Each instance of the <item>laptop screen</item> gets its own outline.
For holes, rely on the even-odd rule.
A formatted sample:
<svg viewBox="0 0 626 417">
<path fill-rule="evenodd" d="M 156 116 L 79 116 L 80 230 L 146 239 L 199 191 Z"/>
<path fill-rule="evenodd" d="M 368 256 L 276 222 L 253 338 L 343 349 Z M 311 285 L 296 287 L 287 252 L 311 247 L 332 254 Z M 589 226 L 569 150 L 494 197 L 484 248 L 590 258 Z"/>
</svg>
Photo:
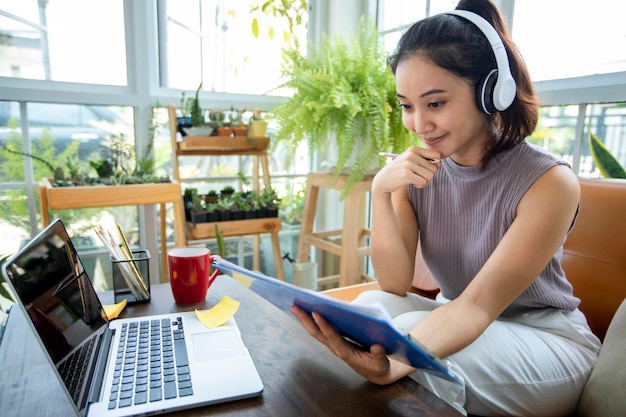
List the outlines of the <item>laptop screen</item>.
<svg viewBox="0 0 626 417">
<path fill-rule="evenodd" d="M 53 360 L 57 363 L 76 347 L 106 323 L 104 311 L 85 270 L 61 220 L 55 220 L 4 265 L 6 275 L 25 308 Z"/>
</svg>

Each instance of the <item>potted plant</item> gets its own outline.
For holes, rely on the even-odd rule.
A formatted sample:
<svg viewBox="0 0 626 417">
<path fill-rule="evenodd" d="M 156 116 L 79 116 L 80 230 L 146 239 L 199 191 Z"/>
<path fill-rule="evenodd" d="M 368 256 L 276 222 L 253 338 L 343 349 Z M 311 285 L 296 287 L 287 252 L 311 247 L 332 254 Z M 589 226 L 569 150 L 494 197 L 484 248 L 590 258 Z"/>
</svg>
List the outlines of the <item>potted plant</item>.
<svg viewBox="0 0 626 417">
<path fill-rule="evenodd" d="M 212 203 L 216 203 L 219 197 L 216 190 L 209 190 L 207 194 L 205 196 L 205 203 L 209 204 Z"/>
<path fill-rule="evenodd" d="M 233 186 L 227 185 L 222 188 L 220 192 L 220 197 L 223 198 L 231 196 L 235 193 L 235 190 Z"/>
<path fill-rule="evenodd" d="M 358 37 L 354 37 L 349 46 L 342 38 L 336 37 L 332 42 L 325 38 L 322 45 L 312 50 L 309 58 L 301 55 L 295 47 L 284 50 L 285 62 L 282 73 L 286 81 L 280 86 L 294 90 L 293 96 L 273 109 L 271 116 L 278 124 L 276 139 L 295 149 L 301 141 L 307 140 L 310 149 L 323 149 L 333 140 L 338 150 L 334 173 L 337 177 L 346 167 L 350 168 L 346 186 L 341 197 L 348 194 L 353 186 L 375 167 L 379 167 L 382 162 L 378 152 L 402 152 L 410 145 L 418 142 L 417 137 L 403 127 L 401 120 L 401 110 L 396 94 L 395 79 L 386 62 L 386 54 L 375 26 L 361 19 Z"/>
<path fill-rule="evenodd" d="M 183 193 L 183 202 L 185 210 L 185 217 L 187 221 L 191 221 L 191 209 L 194 200 L 194 196 L 198 198 L 198 190 L 195 188 L 186 188 Z"/>
<path fill-rule="evenodd" d="M 232 137 L 233 135 L 232 115 L 230 116 L 228 121 L 226 121 L 226 116 L 225 112 L 221 112 L 221 116 L 220 116 L 222 120 L 219 123 L 217 127 L 217 132 L 218 136 L 228 137 Z"/>
<path fill-rule="evenodd" d="M 241 110 L 231 107 L 231 125 L 233 129 L 233 136 L 247 136 L 248 125 L 243 124 L 242 116 L 246 109 Z"/>
<path fill-rule="evenodd" d="M 256 193 L 249 191 L 251 192 L 244 192 L 240 193 L 240 199 L 238 203 L 239 207 L 243 213 L 243 219 L 251 219 L 256 218 L 256 210 L 254 204 L 254 194 Z"/>
<path fill-rule="evenodd" d="M 201 82 L 195 92 L 195 96 L 189 102 L 185 104 L 186 108 L 189 113 L 189 121 L 191 122 L 191 126 L 182 126 L 182 129 L 185 135 L 192 136 L 210 136 L 213 131 L 213 127 L 205 123 L 204 111 L 200 105 L 199 94 L 203 83 Z"/>
<path fill-rule="evenodd" d="M 206 205 L 207 211 L 207 218 L 208 222 L 215 222 L 219 221 L 219 217 L 218 206 L 217 202 L 211 202 L 213 203 L 209 203 Z"/>
<path fill-rule="evenodd" d="M 231 210 L 232 216 L 232 220 L 242 220 L 244 217 L 244 213 L 242 205 L 243 205 L 243 197 L 241 193 L 234 193 L 230 198 L 232 202 L 232 206 Z"/>
<path fill-rule="evenodd" d="M 208 212 L 203 201 L 199 196 L 200 195 L 195 194 L 192 198 L 192 202 L 188 203 L 188 207 L 190 211 L 190 215 L 191 221 L 195 224 L 200 223 L 204 223 L 208 222 Z"/>
<path fill-rule="evenodd" d="M 264 120 L 261 115 L 261 110 L 258 108 L 254 108 L 253 113 L 250 119 L 248 129 L 248 138 L 252 140 L 252 139 L 261 137 L 265 137 L 267 133 L 267 121 Z"/>
<path fill-rule="evenodd" d="M 262 193 L 253 193 L 251 197 L 252 201 L 253 208 L 255 211 L 255 218 L 264 218 L 268 217 L 267 208 L 265 206 L 264 197 Z"/>
<path fill-rule="evenodd" d="M 209 125 L 214 129 L 213 134 L 219 136 L 230 136 L 231 132 L 230 127 L 225 127 L 225 120 L 226 116 L 223 110 L 219 109 L 214 109 L 209 111 L 209 121 L 210 119 Z"/>
<path fill-rule="evenodd" d="M 276 192 L 273 188 L 266 188 L 261 192 L 263 205 L 267 210 L 267 217 L 278 217 L 278 212 L 280 201 L 281 201 Z"/>
<path fill-rule="evenodd" d="M 228 221 L 232 220 L 232 210 L 234 206 L 234 201 L 232 200 L 232 196 L 221 196 L 217 203 L 217 210 L 219 214 L 219 221 Z"/>
</svg>

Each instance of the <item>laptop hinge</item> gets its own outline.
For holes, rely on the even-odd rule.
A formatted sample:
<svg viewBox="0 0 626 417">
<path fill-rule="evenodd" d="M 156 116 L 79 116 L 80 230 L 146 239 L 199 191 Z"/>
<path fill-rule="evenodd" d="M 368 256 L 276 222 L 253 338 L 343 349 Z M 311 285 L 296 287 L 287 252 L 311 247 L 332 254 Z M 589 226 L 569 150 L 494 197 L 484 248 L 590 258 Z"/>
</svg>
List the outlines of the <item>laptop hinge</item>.
<svg viewBox="0 0 626 417">
<path fill-rule="evenodd" d="M 97 357 L 93 381 L 89 396 L 89 403 L 99 402 L 100 395 L 108 360 L 113 334 L 114 332 L 109 328 L 107 328 L 102 335 L 102 342 Z"/>
</svg>

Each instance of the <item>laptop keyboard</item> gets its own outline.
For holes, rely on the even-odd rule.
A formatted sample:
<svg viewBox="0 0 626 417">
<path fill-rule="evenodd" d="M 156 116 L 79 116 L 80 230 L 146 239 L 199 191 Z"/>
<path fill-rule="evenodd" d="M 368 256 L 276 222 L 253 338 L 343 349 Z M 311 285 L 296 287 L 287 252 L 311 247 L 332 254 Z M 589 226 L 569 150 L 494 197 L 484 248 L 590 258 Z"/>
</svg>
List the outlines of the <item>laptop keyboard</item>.
<svg viewBox="0 0 626 417">
<path fill-rule="evenodd" d="M 67 360 L 60 365 L 58 369 L 61 376 L 69 392 L 75 402 L 78 402 L 80 393 L 83 385 L 85 376 L 90 368 L 87 365 L 97 339 L 96 337 L 93 337 L 75 351 L 72 354 Z"/>
<path fill-rule="evenodd" d="M 176 320 L 165 319 L 147 320 L 138 322 L 126 323 L 122 324 L 120 344 L 118 348 L 113 384 L 110 393 L 108 409 L 112 409 L 130 406 L 134 404 L 142 404 L 192 395 L 193 390 L 184 337 L 182 318 L 177 316 Z"/>
</svg>

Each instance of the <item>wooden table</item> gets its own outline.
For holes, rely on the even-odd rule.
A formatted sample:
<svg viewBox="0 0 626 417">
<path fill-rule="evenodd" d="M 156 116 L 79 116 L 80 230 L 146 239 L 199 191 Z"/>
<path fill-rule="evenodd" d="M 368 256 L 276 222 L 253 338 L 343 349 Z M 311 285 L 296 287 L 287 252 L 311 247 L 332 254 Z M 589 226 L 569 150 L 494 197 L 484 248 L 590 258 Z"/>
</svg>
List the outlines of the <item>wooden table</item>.
<svg viewBox="0 0 626 417">
<path fill-rule="evenodd" d="M 295 319 L 226 276 L 219 276 L 209 291 L 206 301 L 193 306 L 181 307 L 174 303 L 169 284 L 158 284 L 151 287 L 152 299 L 150 303 L 127 307 L 122 316 L 137 316 L 213 307 L 225 294 L 239 301 L 241 305 L 235 316 L 240 328 L 244 342 L 249 350 L 264 384 L 264 391 L 259 397 L 203 407 L 174 414 L 181 416 L 274 416 L 279 417 L 340 416 L 456 416 L 462 415 L 408 377 L 390 385 L 380 386 L 369 383 L 309 336 Z M 64 403 L 60 388 L 54 374 L 44 362 L 43 354 L 30 333 L 24 331 L 23 316 L 10 318 L 0 349 L 0 416 L 68 416 L 70 408 Z M 107 293 L 102 301 L 110 302 L 113 294 Z"/>
<path fill-rule="evenodd" d="M 167 245 L 166 226 L 165 203 L 172 203 L 174 208 L 175 230 L 175 236 L 176 246 L 185 246 L 185 222 L 181 188 L 179 182 L 109 186 L 52 187 L 49 180 L 45 179 L 39 182 L 40 206 L 42 222 L 44 227 L 50 223 L 49 210 L 73 209 L 139 205 L 160 204 L 161 264 L 161 277 L 167 277 Z"/>
</svg>

